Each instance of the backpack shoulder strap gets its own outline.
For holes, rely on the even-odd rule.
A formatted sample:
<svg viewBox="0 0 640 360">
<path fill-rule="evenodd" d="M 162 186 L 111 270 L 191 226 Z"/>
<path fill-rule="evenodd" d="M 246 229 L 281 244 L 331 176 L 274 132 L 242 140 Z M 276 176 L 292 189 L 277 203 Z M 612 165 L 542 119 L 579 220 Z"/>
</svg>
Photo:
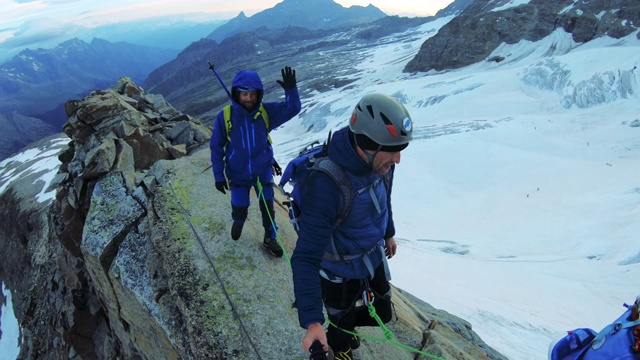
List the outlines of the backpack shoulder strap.
<svg viewBox="0 0 640 360">
<path fill-rule="evenodd" d="M 224 118 L 227 141 L 230 141 L 231 139 L 229 134 L 232 127 L 231 116 L 231 105 L 225 105 L 223 109 L 223 114 Z"/>
<path fill-rule="evenodd" d="M 263 104 L 261 103 L 258 111 L 254 117 L 256 120 L 259 115 L 262 115 L 264 121 L 268 131 L 270 122 L 269 121 L 269 117 L 267 112 Z"/>
<path fill-rule="evenodd" d="M 262 116 L 264 122 L 267 130 L 267 133 L 269 144 L 273 144 L 269 134 L 270 130 L 270 126 L 269 117 L 267 112 L 262 103 L 261 103 L 259 108 L 254 117 L 255 120 L 259 117 L 257 116 Z"/>
<path fill-rule="evenodd" d="M 231 116 L 231 105 L 226 105 L 223 109 L 223 113 L 225 124 L 225 128 L 227 136 L 227 140 L 230 141 L 231 139 L 229 133 L 232 127 Z M 269 134 L 269 117 L 267 112 L 262 103 L 261 102 L 259 109 L 253 119 L 258 119 L 258 116 L 262 116 L 264 122 L 266 126 L 269 144 L 273 144 Z"/>
<path fill-rule="evenodd" d="M 317 159 L 312 169 L 321 171 L 329 175 L 339 188 L 343 198 L 343 206 L 336 221 L 333 226 L 334 229 L 338 227 L 346 218 L 349 214 L 351 210 L 354 198 L 354 190 L 350 180 L 344 170 L 330 158 L 326 157 Z"/>
</svg>

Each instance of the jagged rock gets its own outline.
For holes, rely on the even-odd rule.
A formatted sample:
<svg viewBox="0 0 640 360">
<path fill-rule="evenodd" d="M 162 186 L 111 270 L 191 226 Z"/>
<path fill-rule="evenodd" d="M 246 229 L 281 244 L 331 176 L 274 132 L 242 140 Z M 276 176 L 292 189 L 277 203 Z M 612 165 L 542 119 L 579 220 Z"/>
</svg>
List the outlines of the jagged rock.
<svg viewBox="0 0 640 360">
<path fill-rule="evenodd" d="M 118 139 L 115 141 L 116 145 L 117 153 L 115 161 L 115 165 L 112 171 L 118 171 L 123 174 L 125 180 L 128 188 L 133 188 L 136 183 L 135 179 L 136 177 L 134 162 L 135 162 L 135 156 L 132 149 L 126 142 L 121 139 Z M 175 146 L 184 146 L 183 144 Z"/>
<path fill-rule="evenodd" d="M 124 139 L 133 150 L 134 154 L 136 154 L 134 166 L 137 169 L 147 169 L 152 165 L 159 160 L 169 158 L 168 150 L 162 144 L 157 142 L 155 138 L 151 134 L 142 132 L 137 128 L 131 135 Z"/>
<path fill-rule="evenodd" d="M 207 144 L 211 132 L 197 120 L 170 111 L 162 113 L 150 103 L 168 109 L 165 101 L 148 101 L 149 95 L 126 79 L 117 86 L 68 103 L 70 118 L 64 129 L 72 138 L 67 150 L 62 150 L 57 200 L 38 206 L 32 202 L 33 188 L 9 187 L 0 198 L 6 206 L 0 212 L 8 222 L 0 223 L 0 244 L 13 255 L 0 254 L 0 262 L 9 264 L 9 274 L 3 274 L 13 295 L 14 311 L 25 335 L 19 359 L 250 359 L 298 359 L 307 357 L 300 347 L 302 332 L 295 312 L 289 258 L 295 245 L 296 233 L 290 225 L 282 197 L 277 196 L 276 218 L 286 257 L 277 259 L 264 251 L 262 244 L 263 231 L 258 206 L 259 198 L 254 198 L 241 240 L 230 240 L 229 197 L 215 191 Z M 394 287 L 395 318 L 387 325 L 394 338 L 386 337 L 378 327 L 357 329 L 366 336 L 356 356 L 360 360 L 426 358 L 407 350 L 406 346 L 448 359 L 505 359 L 477 336 L 466 321 L 436 309 Z M 172 119 L 152 124 L 138 116 L 144 112 L 144 119 Z M 134 129 L 131 133 L 118 131 L 125 122 Z"/>
<path fill-rule="evenodd" d="M 114 88 L 121 94 L 134 99 L 140 99 L 144 93 L 143 89 L 137 86 L 132 82 L 131 82 L 129 78 L 120 78 L 115 85 Z"/>
<path fill-rule="evenodd" d="M 89 151 L 85 160 L 83 177 L 88 180 L 94 179 L 109 172 L 113 167 L 116 157 L 116 147 L 115 143 L 111 138 Z"/>
</svg>

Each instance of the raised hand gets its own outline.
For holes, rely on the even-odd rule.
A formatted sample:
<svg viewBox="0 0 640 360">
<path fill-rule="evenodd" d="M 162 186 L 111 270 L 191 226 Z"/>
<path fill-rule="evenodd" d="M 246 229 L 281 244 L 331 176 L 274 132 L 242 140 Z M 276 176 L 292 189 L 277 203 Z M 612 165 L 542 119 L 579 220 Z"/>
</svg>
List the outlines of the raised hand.
<svg viewBox="0 0 640 360">
<path fill-rule="evenodd" d="M 282 69 L 281 70 L 282 80 L 277 80 L 277 83 L 285 89 L 292 89 L 296 87 L 296 72 L 290 67 L 286 67 Z"/>
</svg>

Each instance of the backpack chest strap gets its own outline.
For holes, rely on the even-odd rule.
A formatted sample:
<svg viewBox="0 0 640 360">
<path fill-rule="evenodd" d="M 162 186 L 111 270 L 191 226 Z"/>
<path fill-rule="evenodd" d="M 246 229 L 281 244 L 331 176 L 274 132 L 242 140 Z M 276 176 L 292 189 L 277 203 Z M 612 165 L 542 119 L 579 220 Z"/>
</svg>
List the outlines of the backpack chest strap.
<svg viewBox="0 0 640 360">
<path fill-rule="evenodd" d="M 253 118 L 255 121 L 261 115 L 265 123 L 269 144 L 272 144 L 272 140 L 269 133 L 270 131 L 270 122 L 268 114 L 262 103 L 261 103 L 259 108 Z M 231 141 L 230 132 L 232 128 L 231 113 L 231 105 L 226 105 L 223 109 L 223 115 L 227 140 L 229 142 Z"/>
</svg>

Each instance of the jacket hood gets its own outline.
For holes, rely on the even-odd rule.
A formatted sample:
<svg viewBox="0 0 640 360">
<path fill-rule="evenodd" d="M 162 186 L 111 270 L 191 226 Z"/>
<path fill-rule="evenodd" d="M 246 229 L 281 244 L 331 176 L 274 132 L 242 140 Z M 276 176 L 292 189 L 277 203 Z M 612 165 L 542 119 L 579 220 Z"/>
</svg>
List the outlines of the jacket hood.
<svg viewBox="0 0 640 360">
<path fill-rule="evenodd" d="M 263 102 L 262 101 L 264 91 L 262 82 L 260 77 L 258 73 L 254 71 L 248 70 L 240 70 L 236 75 L 233 80 L 231 89 L 233 101 L 237 103 L 238 87 L 245 87 L 257 90 L 258 94 L 259 103 Z"/>
<path fill-rule="evenodd" d="M 374 170 L 364 161 L 360 157 L 357 153 L 353 145 L 349 136 L 349 131 L 348 127 L 344 127 L 332 135 L 329 148 L 329 156 L 341 166 L 348 171 L 355 175 L 362 175 L 371 173 Z"/>
</svg>

